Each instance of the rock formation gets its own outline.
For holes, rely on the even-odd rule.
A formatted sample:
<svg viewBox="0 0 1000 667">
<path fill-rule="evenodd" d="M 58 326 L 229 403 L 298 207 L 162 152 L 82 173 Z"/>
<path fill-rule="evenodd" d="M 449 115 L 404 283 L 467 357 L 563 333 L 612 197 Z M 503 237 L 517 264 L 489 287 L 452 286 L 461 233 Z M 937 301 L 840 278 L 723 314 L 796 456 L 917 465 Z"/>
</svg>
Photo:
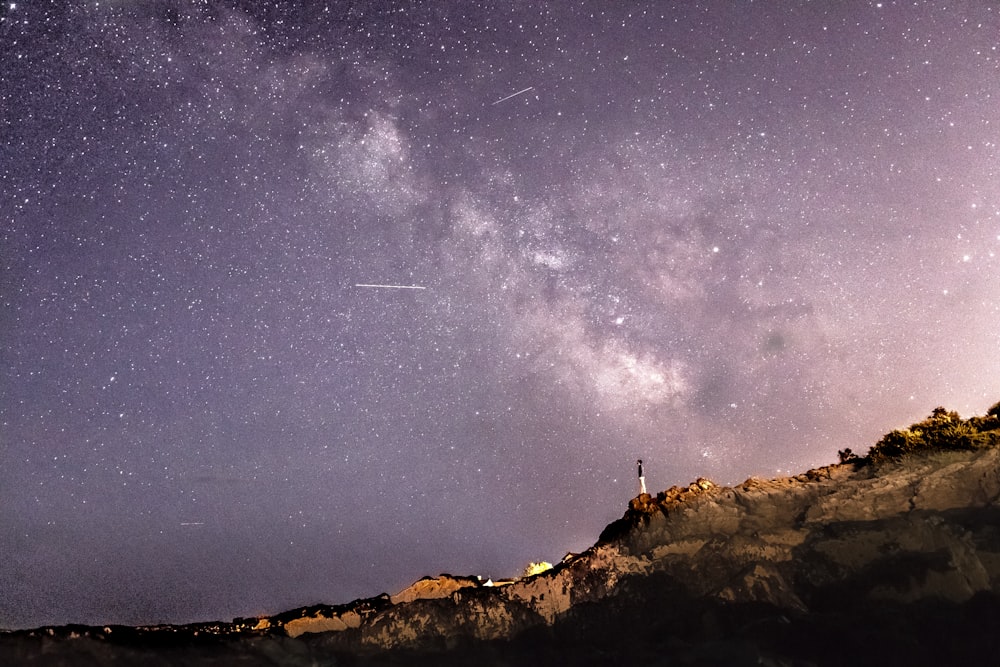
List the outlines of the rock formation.
<svg viewBox="0 0 1000 667">
<path fill-rule="evenodd" d="M 994 625 L 1000 618 L 1000 451 L 993 438 L 985 448 L 920 450 L 900 458 L 858 459 L 781 479 L 750 479 L 735 487 L 718 486 L 707 480 L 632 499 L 622 518 L 607 526 L 594 546 L 540 573 L 497 586 L 476 577 L 424 577 L 400 593 L 337 606 L 308 607 L 261 619 L 241 619 L 198 634 L 189 628 L 167 653 L 146 650 L 166 629 L 118 631 L 119 643 L 110 642 L 116 633 L 84 629 L 49 629 L 0 637 L 0 659 L 5 651 L 23 664 L 54 664 L 34 660 L 42 642 L 50 659 L 71 642 L 65 638 L 71 631 L 106 664 L 152 664 L 181 655 L 186 664 L 198 664 L 207 651 L 227 651 L 245 664 L 458 664 L 516 664 L 530 658 L 531 664 L 613 664 L 627 660 L 672 664 L 956 664 L 1000 656 Z M 217 643 L 204 650 L 205 634 Z"/>
</svg>

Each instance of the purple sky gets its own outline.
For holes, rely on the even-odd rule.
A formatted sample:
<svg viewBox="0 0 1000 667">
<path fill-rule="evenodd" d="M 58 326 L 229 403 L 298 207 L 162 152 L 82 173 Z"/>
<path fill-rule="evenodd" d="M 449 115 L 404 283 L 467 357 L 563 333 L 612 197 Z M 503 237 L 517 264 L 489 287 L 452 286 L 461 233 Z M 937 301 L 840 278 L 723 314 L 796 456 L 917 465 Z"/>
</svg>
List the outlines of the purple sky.
<svg viewBox="0 0 1000 667">
<path fill-rule="evenodd" d="M 970 416 L 1000 400 L 1000 9 L 996 2 L 320 2 L 282 3 L 16 0 L 0 11 L 0 628 L 63 623 L 145 623 L 224 619 L 396 591 L 427 573 L 515 576 L 526 564 L 588 547 L 636 492 L 635 459 L 642 456 L 652 492 L 705 475 L 721 483 L 792 473 L 835 461 L 838 448 L 864 452 L 882 433 L 924 417 L 938 404 Z"/>
</svg>

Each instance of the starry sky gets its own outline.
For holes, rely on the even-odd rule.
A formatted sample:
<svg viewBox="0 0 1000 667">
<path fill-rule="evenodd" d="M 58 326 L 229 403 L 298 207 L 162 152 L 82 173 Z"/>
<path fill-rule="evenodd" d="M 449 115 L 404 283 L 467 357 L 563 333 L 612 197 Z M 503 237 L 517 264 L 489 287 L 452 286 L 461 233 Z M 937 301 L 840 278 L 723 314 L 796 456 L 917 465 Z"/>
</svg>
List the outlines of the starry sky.
<svg viewBox="0 0 1000 667">
<path fill-rule="evenodd" d="M 129 624 L 224 619 L 395 592 L 424 575 L 445 572 L 501 577 L 590 546 L 637 492 L 634 461 L 641 456 L 651 492 L 706 476 L 722 484 L 799 472 L 835 461 L 838 448 L 865 452 L 883 433 L 925 417 L 937 404 L 973 416 L 1000 400 L 1000 7 L 993 0 L 938 2 L 343 1 L 270 3 L 230 0 L 15 0 L 0 11 L 0 628 L 75 622 Z"/>
</svg>

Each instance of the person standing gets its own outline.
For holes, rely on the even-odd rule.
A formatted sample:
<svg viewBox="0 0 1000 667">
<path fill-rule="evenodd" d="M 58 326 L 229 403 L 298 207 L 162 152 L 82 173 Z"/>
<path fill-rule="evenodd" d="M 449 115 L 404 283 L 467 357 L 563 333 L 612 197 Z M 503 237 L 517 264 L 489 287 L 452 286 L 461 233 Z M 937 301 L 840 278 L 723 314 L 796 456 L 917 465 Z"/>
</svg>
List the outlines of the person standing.
<svg viewBox="0 0 1000 667">
<path fill-rule="evenodd" d="M 638 459 L 637 463 L 638 471 L 638 476 L 640 491 L 640 495 L 647 494 L 647 491 L 644 476 L 642 459 Z"/>
</svg>

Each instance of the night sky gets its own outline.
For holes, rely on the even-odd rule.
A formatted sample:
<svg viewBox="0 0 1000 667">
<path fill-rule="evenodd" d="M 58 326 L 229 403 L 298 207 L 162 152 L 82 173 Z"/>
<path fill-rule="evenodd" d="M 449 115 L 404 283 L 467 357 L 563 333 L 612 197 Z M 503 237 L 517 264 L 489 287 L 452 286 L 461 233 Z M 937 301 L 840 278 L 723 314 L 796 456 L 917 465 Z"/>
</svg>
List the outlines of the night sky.
<svg viewBox="0 0 1000 667">
<path fill-rule="evenodd" d="M 74 622 L 127 624 L 223 619 L 396 592 L 423 575 L 445 572 L 500 577 L 590 546 L 637 492 L 635 459 L 642 457 L 651 492 L 705 476 L 726 484 L 829 464 L 845 446 L 862 453 L 885 432 L 925 417 L 938 404 L 971 417 L 1000 400 L 1000 8 L 993 0 L 942 2 L 288 2 L 15 0 L 0 11 L 0 628 Z"/>
</svg>

